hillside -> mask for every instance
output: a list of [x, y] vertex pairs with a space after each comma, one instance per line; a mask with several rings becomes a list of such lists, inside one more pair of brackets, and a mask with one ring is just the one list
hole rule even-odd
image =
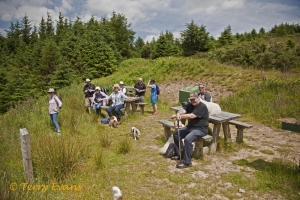
[[[299, 88], [297, 71], [287, 76], [277, 71], [260, 71], [229, 66], [203, 59], [181, 58], [163, 58], [152, 61], [140, 59], [125, 60], [114, 75], [91, 81], [96, 85], [103, 87], [110, 87], [121, 80], [127, 85], [133, 85], [139, 77], [143, 77], [145, 82], [150, 78], [154, 78], [161, 88], [161, 94], [158, 104], [158, 115], [151, 115], [152, 109], [148, 104], [145, 115], [131, 113], [116, 130], [100, 123], [100, 118], [95, 115], [88, 115], [84, 110], [83, 84], [74, 84], [59, 91], [63, 102], [63, 107], [58, 118], [62, 128], [62, 136], [58, 137], [53, 133], [47, 109], [47, 97], [27, 101], [11, 110], [1, 117], [0, 136], [0, 160], [2, 164], [0, 168], [0, 199], [112, 199], [111, 187], [115, 185], [121, 188], [125, 199], [240, 199], [293, 199], [298, 198], [300, 178], [297, 168], [300, 138], [299, 134], [275, 128], [281, 124], [274, 119], [287, 115], [297, 118], [299, 111], [297, 94], [284, 85], [279, 85], [294, 82], [294, 87]], [[157, 150], [164, 145], [163, 128], [157, 121], [161, 119], [168, 119], [173, 112], [170, 107], [178, 104], [178, 89], [200, 82], [206, 83], [214, 98], [215, 102], [219, 102], [223, 110], [239, 113], [244, 116], [240, 119], [255, 126], [245, 132], [244, 143], [240, 144], [223, 142], [221, 138], [216, 155], [206, 155], [203, 159], [193, 161], [193, 167], [183, 170], [175, 169], [175, 162], [164, 158]], [[20, 147], [19, 129], [25, 127], [29, 130], [30, 136], [34, 169], [35, 185], [49, 185], [48, 191], [32, 191], [27, 188], [23, 189], [24, 178]], [[281, 94], [288, 97], [290, 109], [276, 110], [278, 115], [263, 121], [253, 113], [253, 107], [245, 103], [247, 99], [257, 106], [256, 113], [263, 117], [273, 115], [273, 104], [264, 103], [264, 108], [257, 107], [261, 100], [266, 102], [276, 100], [278, 93], [263, 84], [274, 86], [274, 80], [281, 80], [275, 90], [284, 86], [285, 91], [280, 90]], [[81, 191], [65, 191], [50, 187], [55, 183], [62, 185], [74, 185], [82, 187]], [[141, 130], [141, 138], [135, 142], [129, 135], [131, 125]], [[257, 96], [240, 96], [245, 92], [251, 93], [257, 90]], [[14, 192], [10, 188], [11, 183], [17, 183], [18, 187]], [[280, 105], [285, 105], [286, 98], [282, 97]], [[236, 133], [235, 128], [231, 127], [233, 139]], [[262, 73], [267, 79], [266, 84], [262, 78]], [[246, 193], [237, 192], [241, 187]], [[150, 99], [147, 92], [146, 103]], [[270, 93], [274, 95], [263, 96]]]

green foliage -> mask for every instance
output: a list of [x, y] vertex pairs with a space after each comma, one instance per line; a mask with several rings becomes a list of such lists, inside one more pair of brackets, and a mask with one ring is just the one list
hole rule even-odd
[[120, 154], [125, 154], [129, 153], [132, 148], [132, 144], [131, 139], [130, 141], [127, 137], [124, 139], [119, 141], [118, 145], [117, 146], [116, 152]]
[[201, 25], [200, 27], [192, 21], [190, 24], [186, 24], [187, 29], [181, 32], [181, 42], [183, 51], [183, 55], [188, 56], [193, 55], [198, 52], [208, 51], [209, 47], [209, 42], [210, 42], [209, 38], [209, 34], [206, 30], [205, 26]]

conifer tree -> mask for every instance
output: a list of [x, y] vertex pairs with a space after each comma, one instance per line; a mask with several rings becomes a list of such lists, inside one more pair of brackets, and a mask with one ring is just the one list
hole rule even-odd
[[39, 37], [41, 40], [45, 40], [46, 36], [46, 23], [43, 17], [42, 17], [41, 21], [39, 25]]
[[32, 27], [31, 26], [31, 22], [26, 14], [25, 15], [22, 19], [22, 23], [21, 26], [22, 28], [21, 31], [23, 43], [24, 42], [27, 44], [31, 43], [30, 42], [30, 35]]
[[205, 26], [201, 25], [200, 28], [197, 24], [196, 25], [192, 19], [191, 23], [187, 23], [186, 26], [186, 30], [185, 30], [180, 33], [181, 35], [181, 40], [183, 52], [183, 55], [187, 56], [192, 55], [196, 54], [194, 53], [200, 52], [207, 51], [209, 47], [208, 48], [209, 40], [209, 34], [206, 30]]

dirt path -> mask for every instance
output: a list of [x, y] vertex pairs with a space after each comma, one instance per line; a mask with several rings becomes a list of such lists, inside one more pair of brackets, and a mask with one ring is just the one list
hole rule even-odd
[[[231, 153], [231, 154], [219, 152], [213, 155], [205, 156], [204, 161], [193, 161], [193, 166], [195, 170], [192, 174], [192, 176], [207, 180], [214, 181], [214, 184], [218, 185], [217, 189], [214, 193], [213, 199], [229, 199], [222, 194], [222, 191], [233, 187], [231, 182], [222, 182], [219, 175], [226, 173], [246, 171], [249, 176], [254, 176], [255, 169], [249, 167], [234, 165], [232, 161], [243, 159], [256, 158], [260, 158], [265, 161], [271, 161], [275, 158], [281, 158], [283, 157], [295, 162], [299, 162], [300, 150], [300, 134], [288, 131], [273, 129], [256, 122], [247, 122], [254, 125], [252, 129], [246, 129], [244, 132], [244, 141], [249, 147], [240, 149], [239, 151]], [[143, 135], [143, 140], [146, 142], [142, 148], [150, 148], [159, 151], [157, 150], [163, 146], [154, 145], [158, 137], [163, 134], [163, 128], [157, 121], [161, 119], [168, 119], [172, 113], [171, 109], [170, 112], [164, 113], [159, 112], [159, 114], [154, 116], [146, 112], [147, 118], [147, 123], [138, 120], [134, 123], [140, 124], [142, 131], [149, 132], [152, 134]], [[179, 89], [183, 88], [189, 85], [193, 85], [194, 82], [190, 81], [183, 81], [181, 82], [172, 82], [159, 85], [161, 89], [161, 98], [166, 100], [167, 98], [174, 106], [178, 101], [179, 97], [178, 93]], [[219, 102], [221, 96], [227, 96], [232, 93], [224, 88], [208, 83], [207, 86], [207, 90], [212, 93], [214, 102]], [[246, 191], [247, 194], [246, 199], [250, 192], [253, 199], [285, 199], [280, 194], [268, 193], [261, 196], [253, 191]], [[175, 168], [175, 161], [167, 160], [169, 164], [168, 170], [172, 173], [178, 172], [182, 174], [182, 171]], [[234, 126], [231, 126], [232, 138], [236, 138], [236, 130]], [[273, 155], [262, 153], [263, 150], [269, 150], [275, 154]], [[243, 200], [243, 193], [236, 192], [236, 196], [240, 196]], [[188, 194], [181, 195], [182, 199], [189, 198]], [[196, 187], [192, 183], [186, 187]], [[147, 125], [142, 124], [151, 124], [151, 126]], [[210, 89], [214, 87], [214, 91]], [[201, 195], [198, 199], [202, 199]], [[148, 109], [152, 109], [149, 106]]]

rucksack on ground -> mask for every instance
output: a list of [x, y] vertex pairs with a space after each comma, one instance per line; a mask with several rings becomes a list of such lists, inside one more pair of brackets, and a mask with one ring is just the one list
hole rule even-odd
[[176, 146], [175, 148], [176, 145], [174, 143], [170, 143], [166, 151], [163, 155], [167, 158], [170, 158], [176, 156], [176, 151], [175, 150]]
[[158, 85], [156, 85], [156, 94], [159, 95], [160, 95], [160, 89]]
[[108, 124], [110, 120], [109, 118], [103, 118], [102, 120], [101, 118], [101, 123], [104, 124]]

